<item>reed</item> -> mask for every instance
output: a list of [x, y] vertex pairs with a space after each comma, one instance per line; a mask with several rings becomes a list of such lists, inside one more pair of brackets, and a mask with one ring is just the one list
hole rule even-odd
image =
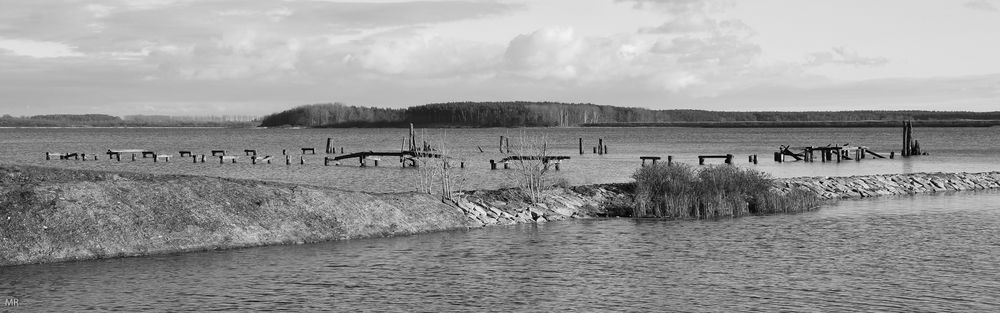
[[712, 166], [696, 169], [685, 164], [667, 165], [662, 163], [639, 168], [634, 174], [633, 204], [631, 212], [621, 212], [636, 217], [676, 218], [692, 218], [697, 219], [802, 212], [818, 208], [819, 200], [815, 195], [802, 191], [779, 192], [773, 188], [773, 179], [767, 174], [759, 171], [727, 165]]

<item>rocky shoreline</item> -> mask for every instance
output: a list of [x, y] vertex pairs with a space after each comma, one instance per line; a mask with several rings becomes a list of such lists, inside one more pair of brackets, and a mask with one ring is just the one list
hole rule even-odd
[[[444, 202], [436, 195], [412, 193], [377, 194], [291, 184], [197, 176], [139, 174], [0, 165], [0, 266], [101, 258], [133, 256], [268, 245], [404, 235], [426, 232], [607, 216], [608, 212], [631, 204], [630, 184], [589, 185], [545, 190], [537, 203], [531, 203], [514, 189], [465, 191]], [[1000, 172], [983, 173], [929, 173], [834, 177], [806, 177], [775, 180], [773, 188], [781, 192], [799, 189], [812, 192], [822, 199], [836, 199], [951, 191], [1000, 189]]]
[[986, 172], [984, 173], [922, 173], [873, 175], [842, 177], [803, 177], [777, 180], [775, 188], [782, 190], [799, 189], [809, 191], [824, 199], [862, 198], [869, 197], [897, 195], [904, 195], [920, 193], [995, 189], [1000, 188], [1000, 172]]

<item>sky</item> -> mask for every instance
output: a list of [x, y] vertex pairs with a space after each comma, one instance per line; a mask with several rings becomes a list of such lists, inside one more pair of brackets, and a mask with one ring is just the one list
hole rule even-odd
[[55, 114], [263, 115], [305, 104], [339, 102], [352, 105], [398, 108], [436, 102], [467, 101], [543, 101], [578, 102], [658, 109], [696, 109], [732, 111], [917, 110], [1000, 111], [1000, 0], [530, 0], [360, 1], [306, 0], [4, 0], [0, 14], [0, 114], [20, 115]]

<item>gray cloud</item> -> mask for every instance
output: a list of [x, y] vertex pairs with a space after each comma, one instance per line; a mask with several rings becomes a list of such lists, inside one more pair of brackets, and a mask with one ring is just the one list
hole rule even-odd
[[997, 7], [992, 1], [988, 0], [972, 0], [964, 3], [965, 7], [970, 9], [986, 11], [991, 12], [1000, 12], [1000, 11]]
[[843, 47], [835, 47], [828, 51], [824, 51], [812, 53], [807, 56], [806, 66], [818, 66], [830, 64], [836, 64], [857, 66], [861, 67], [868, 66], [879, 66], [887, 64], [890, 61], [884, 57], [865, 57], [860, 55], [856, 52]]

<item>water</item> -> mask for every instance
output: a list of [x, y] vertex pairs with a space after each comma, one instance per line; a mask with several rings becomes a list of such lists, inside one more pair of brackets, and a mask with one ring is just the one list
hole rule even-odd
[[[440, 129], [418, 130], [418, 140], [444, 143], [448, 153], [465, 161], [466, 169], [458, 171], [463, 189], [510, 187], [509, 171], [490, 171], [488, 160], [502, 158], [498, 151], [499, 135], [513, 137], [510, 144], [516, 148], [519, 138], [544, 139], [550, 155], [567, 155], [571, 157], [552, 178], [564, 178], [573, 185], [629, 181], [629, 177], [640, 164], [639, 156], [674, 156], [674, 161], [697, 164], [697, 155], [734, 153], [736, 165], [761, 169], [778, 177], [813, 176], [842, 176], [885, 173], [934, 172], [977, 172], [998, 170], [996, 162], [1000, 147], [992, 143], [1000, 141], [1000, 127], [987, 128], [916, 128], [914, 136], [931, 155], [904, 159], [830, 163], [772, 162], [772, 154], [780, 144], [797, 146], [839, 144], [865, 145], [878, 152], [898, 151], [901, 146], [901, 128], [714, 129], [694, 128], [555, 128], [533, 129]], [[416, 170], [400, 168], [398, 159], [384, 158], [378, 168], [358, 168], [356, 160], [344, 162], [342, 166], [322, 166], [322, 155], [305, 155], [306, 165], [297, 165], [301, 147], [312, 147], [322, 153], [328, 138], [334, 138], [334, 147], [344, 147], [345, 152], [370, 151], [398, 151], [408, 130], [404, 129], [136, 129], [54, 128], [50, 129], [0, 129], [0, 162], [88, 169], [203, 175], [300, 183], [346, 189], [379, 192], [413, 191], [418, 180]], [[269, 165], [252, 165], [245, 159], [236, 164], [220, 164], [210, 158], [205, 164], [194, 164], [188, 159], [174, 159], [167, 163], [154, 163], [150, 160], [111, 162], [103, 153], [109, 149], [147, 149], [176, 156], [180, 149], [205, 154], [222, 148], [232, 154], [242, 154], [244, 149], [255, 149], [262, 155], [278, 156], [279, 160]], [[44, 152], [81, 152], [101, 154], [99, 162], [44, 161]], [[591, 153], [599, 137], [609, 146], [609, 155], [596, 155]], [[285, 166], [280, 154], [283, 148], [293, 155], [294, 166]], [[585, 155], [578, 155], [578, 138], [584, 138]], [[752, 154], [758, 154], [759, 165], [749, 164], [746, 157]]]
[[617, 219], [570, 221], [435, 233], [405, 237], [358, 240], [299, 245], [0, 268], [0, 296], [16, 297], [21, 305], [15, 312], [104, 310], [139, 311], [155, 309], [177, 311], [235, 310], [340, 311], [545, 311], [660, 311], [719, 312], [736, 311], [915, 312], [1000, 311], [1000, 192], [980, 192], [842, 201], [805, 214], [755, 217], [713, 221], [674, 221]]

